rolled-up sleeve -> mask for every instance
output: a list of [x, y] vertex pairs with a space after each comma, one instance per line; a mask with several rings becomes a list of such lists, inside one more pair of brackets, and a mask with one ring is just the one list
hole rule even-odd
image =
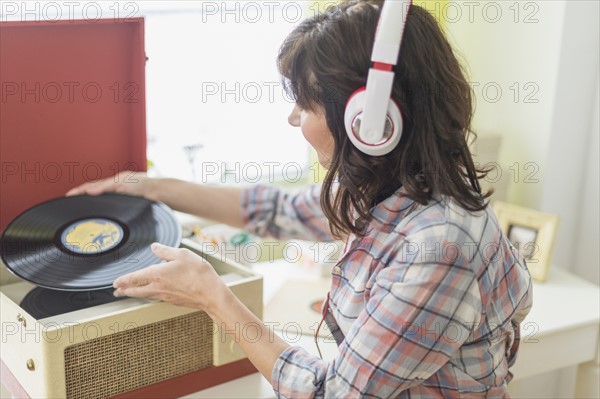
[[282, 352], [275, 364], [272, 374], [272, 385], [274, 390], [278, 397], [292, 398], [323, 397], [324, 388], [323, 385], [326, 378], [329, 367], [328, 362], [320, 359], [310, 354], [305, 350], [299, 347], [291, 346]]
[[312, 186], [297, 193], [288, 193], [277, 188], [258, 185], [243, 190], [241, 207], [246, 230], [261, 237], [269, 236], [279, 239], [289, 239], [293, 238], [317, 241], [333, 241], [328, 222], [320, 205], [321, 185]]

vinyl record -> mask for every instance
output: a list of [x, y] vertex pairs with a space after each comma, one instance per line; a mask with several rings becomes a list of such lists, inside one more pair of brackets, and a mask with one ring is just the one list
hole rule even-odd
[[74, 311], [125, 299], [125, 297], [115, 297], [113, 294], [114, 290], [112, 288], [90, 291], [64, 291], [37, 287], [26, 294], [19, 306], [37, 320]]
[[170, 209], [166, 205], [139, 197], [116, 194], [106, 194], [98, 196], [83, 196], [63, 197], [45, 202], [24, 212], [9, 224], [2, 236], [1, 257], [7, 268], [19, 277], [41, 287], [59, 290], [78, 291], [108, 289], [117, 277], [161, 261], [152, 254], [149, 245], [154, 242], [178, 248], [181, 241], [181, 228]]

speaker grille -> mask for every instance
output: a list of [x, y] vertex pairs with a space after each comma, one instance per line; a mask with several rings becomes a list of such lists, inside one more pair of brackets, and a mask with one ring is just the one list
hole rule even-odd
[[131, 329], [70, 346], [65, 349], [65, 358], [66, 390], [67, 398], [106, 398], [201, 369], [212, 365], [213, 360], [212, 339], [213, 331], [211, 319], [203, 312], [196, 312], [182, 316]]

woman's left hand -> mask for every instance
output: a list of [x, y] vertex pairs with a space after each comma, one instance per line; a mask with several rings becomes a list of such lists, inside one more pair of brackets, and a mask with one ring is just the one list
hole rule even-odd
[[218, 276], [213, 267], [201, 257], [189, 250], [170, 247], [155, 243], [151, 245], [152, 252], [159, 258], [168, 262], [149, 266], [141, 270], [127, 274], [116, 279], [113, 284], [115, 290], [114, 295], [162, 300], [177, 305], [195, 308], [203, 310], [210, 314], [222, 291], [226, 286]]
[[[270, 379], [275, 364], [280, 355], [289, 345], [276, 335], [237, 298], [220, 278], [212, 266], [198, 255], [188, 250], [169, 247], [153, 243], [151, 247], [155, 255], [168, 262], [149, 266], [144, 269], [120, 277], [114, 281], [115, 296], [124, 296], [157, 299], [174, 304], [204, 310], [231, 339], [236, 342], [266, 379]], [[239, 325], [258, 327], [258, 335], [247, 338], [245, 334], [239, 334]]]

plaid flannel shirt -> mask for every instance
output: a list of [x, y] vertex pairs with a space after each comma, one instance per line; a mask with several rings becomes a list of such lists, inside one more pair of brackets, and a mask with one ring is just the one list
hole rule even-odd
[[[334, 270], [326, 321], [339, 346], [339, 354], [329, 362], [309, 354], [301, 348], [292, 346], [283, 351], [274, 366], [271, 383], [278, 397], [329, 397], [342, 398], [365, 397], [394, 397], [405, 398], [506, 397], [510, 366], [514, 363], [519, 341], [519, 325], [531, 308], [532, 296], [530, 277], [524, 262], [500, 228], [491, 209], [475, 213], [467, 212], [448, 197], [439, 197], [424, 206], [414, 203], [401, 189], [373, 208], [368, 233], [362, 237], [350, 237], [346, 248]], [[257, 186], [244, 190], [242, 204], [247, 229], [257, 235], [327, 241], [332, 237], [319, 203], [320, 186], [313, 186], [301, 193], [289, 194], [275, 188]]]

